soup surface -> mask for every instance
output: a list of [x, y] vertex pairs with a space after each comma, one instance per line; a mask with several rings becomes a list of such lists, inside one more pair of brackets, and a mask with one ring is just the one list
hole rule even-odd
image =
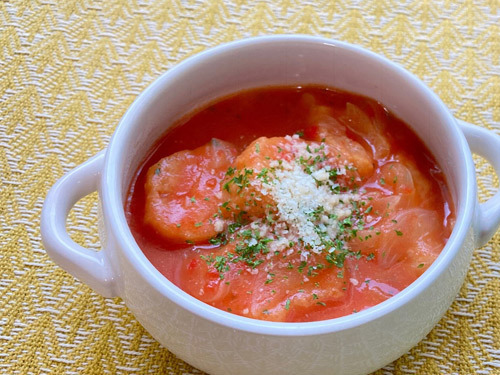
[[186, 117], [168, 131], [150, 152], [131, 185], [126, 207], [127, 218], [134, 237], [148, 259], [167, 278], [189, 294], [217, 308], [255, 319], [292, 322], [324, 320], [355, 313], [384, 301], [404, 289], [424, 272], [439, 254], [450, 235], [454, 221], [454, 209], [440, 168], [417, 136], [402, 122], [373, 100], [348, 93], [316, 87], [277, 87], [245, 91], [220, 100]]

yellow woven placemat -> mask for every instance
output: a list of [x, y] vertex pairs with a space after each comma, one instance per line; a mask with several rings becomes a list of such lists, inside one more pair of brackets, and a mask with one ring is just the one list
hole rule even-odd
[[[120, 299], [104, 299], [60, 269], [48, 258], [40, 242], [39, 218], [43, 200], [50, 186], [64, 173], [105, 147], [122, 114], [140, 92], [161, 73], [188, 56], [221, 43], [249, 36], [276, 33], [301, 33], [325, 36], [359, 44], [394, 60], [419, 76], [443, 99], [457, 117], [500, 132], [500, 0], [432, 1], [281, 0], [276, 1], [240, 0], [164, 0], [160, 1], [124, 0], [40, 0], [0, 1], [0, 249], [0, 374], [82, 374], [121, 373], [196, 374], [200, 372], [179, 360], [153, 340], [136, 321]], [[446, 315], [426, 339], [404, 356], [377, 373], [382, 374], [500, 374], [500, 233], [485, 246], [476, 251], [465, 283], [460, 294]], [[72, 236], [80, 244], [95, 249], [99, 248], [95, 219], [97, 198], [96, 193], [82, 200], [68, 218]], [[490, 166], [480, 159], [476, 159], [481, 200], [489, 196], [498, 188], [498, 180]]]

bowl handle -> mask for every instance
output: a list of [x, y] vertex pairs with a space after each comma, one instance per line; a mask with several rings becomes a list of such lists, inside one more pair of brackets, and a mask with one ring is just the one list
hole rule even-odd
[[58, 265], [81, 281], [87, 284], [98, 293], [106, 297], [116, 296], [113, 285], [114, 279], [109, 261], [103, 251], [94, 251], [84, 248], [73, 241], [69, 236], [66, 230], [66, 220], [70, 210], [78, 200], [98, 189], [101, 173], [104, 163], [104, 151], [101, 152], [69, 172], [60, 179], [56, 183], [50, 190], [43, 205], [41, 220], [41, 229], [42, 241], [48, 254]]
[[[459, 125], [467, 140], [472, 152], [484, 157], [492, 166], [500, 178], [500, 136], [489, 130], [468, 123], [457, 119]], [[494, 196], [484, 203], [479, 205], [476, 220], [477, 236], [476, 244], [481, 247], [488, 242], [493, 236], [500, 225], [500, 189]]]

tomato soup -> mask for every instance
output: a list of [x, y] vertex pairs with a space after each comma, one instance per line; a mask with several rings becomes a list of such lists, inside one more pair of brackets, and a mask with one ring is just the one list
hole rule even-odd
[[398, 293], [421, 275], [440, 253], [451, 233], [454, 221], [454, 208], [441, 170], [425, 146], [409, 127], [374, 100], [349, 93], [312, 86], [264, 88], [241, 92], [219, 100], [187, 116], [170, 128], [149, 153], [131, 185], [126, 206], [127, 219], [134, 237], [148, 259], [168, 279], [190, 295], [217, 308], [254, 319], [290, 322], [316, 321], [344, 316], [373, 306]]

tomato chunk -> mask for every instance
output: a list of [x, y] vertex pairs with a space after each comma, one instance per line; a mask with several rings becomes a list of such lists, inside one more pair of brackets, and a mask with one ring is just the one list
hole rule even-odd
[[384, 129], [383, 127], [383, 123], [370, 118], [366, 113], [357, 106], [348, 102], [346, 105], [345, 113], [338, 119], [352, 131], [363, 139], [369, 146], [375, 159], [382, 159], [388, 156], [390, 152], [390, 145], [387, 139], [383, 134]]
[[351, 165], [356, 168], [357, 174], [362, 177], [368, 177], [373, 173], [374, 167], [374, 163], [373, 159], [361, 145], [346, 135], [346, 127], [333, 117], [330, 108], [323, 106], [313, 106], [311, 110], [310, 121], [311, 125], [305, 131], [306, 138], [317, 142], [325, 142], [329, 147], [332, 158], [339, 166]]
[[401, 261], [411, 259], [416, 269], [421, 264], [427, 266], [431, 264], [433, 259], [438, 255], [443, 243], [439, 217], [435, 211], [418, 208], [411, 208], [386, 216], [372, 229], [360, 231], [358, 238], [350, 243], [351, 249], [367, 254], [373, 253], [376, 257], [378, 263], [382, 268], [386, 269]]
[[298, 144], [307, 145], [303, 140], [280, 137], [260, 137], [254, 141], [247, 147], [243, 151], [236, 159], [234, 163], [235, 169], [230, 173], [223, 182], [223, 201], [229, 204], [222, 208], [222, 214], [226, 217], [232, 218], [234, 213], [245, 212], [246, 216], [256, 218], [261, 217], [267, 212], [269, 207], [275, 204], [270, 196], [263, 194], [255, 182], [263, 181], [267, 181], [272, 178], [271, 166], [284, 161], [289, 162], [293, 160], [294, 156], [294, 149]]
[[194, 150], [181, 151], [166, 157], [150, 167], [147, 174], [145, 189], [146, 194], [145, 223], [151, 226], [163, 237], [175, 242], [196, 242], [205, 241], [212, 237], [222, 230], [214, 218], [222, 201], [221, 182], [228, 168], [233, 162], [237, 154], [237, 150], [232, 144], [215, 139]]

